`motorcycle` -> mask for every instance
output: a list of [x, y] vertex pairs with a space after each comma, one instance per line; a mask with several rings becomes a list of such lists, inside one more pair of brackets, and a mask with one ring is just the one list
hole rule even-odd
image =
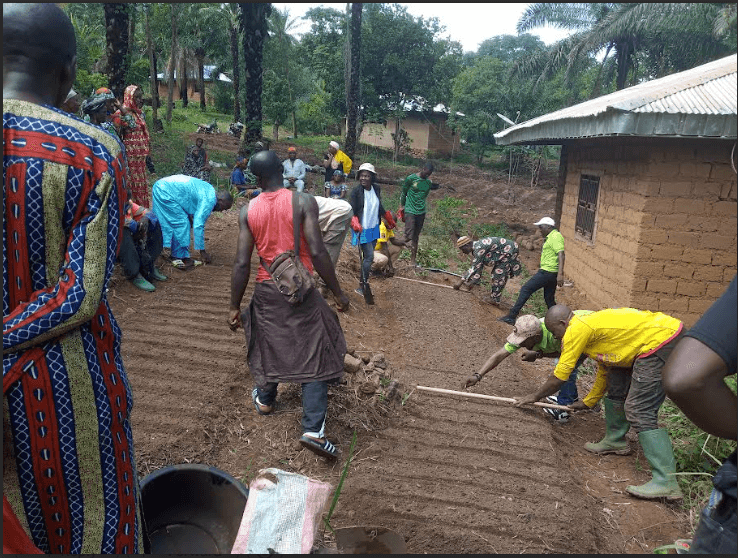
[[232, 136], [240, 139], [244, 126], [241, 122], [230, 123], [229, 129], [227, 133]]
[[207, 125], [203, 124], [199, 124], [197, 129], [197, 133], [201, 133], [212, 134], [218, 132], [218, 128], [217, 121], [213, 121], [211, 124]]

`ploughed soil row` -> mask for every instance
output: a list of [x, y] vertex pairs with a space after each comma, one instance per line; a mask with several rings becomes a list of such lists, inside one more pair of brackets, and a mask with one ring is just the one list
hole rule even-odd
[[[133, 428], [140, 477], [166, 464], [193, 462], [213, 465], [246, 482], [264, 467], [276, 467], [338, 484], [354, 430], [358, 436], [353, 460], [331, 523], [334, 528], [356, 525], [389, 527], [402, 534], [411, 553], [602, 553], [641, 552], [672, 541], [686, 531], [675, 510], [659, 504], [635, 502], [622, 494], [623, 483], [642, 482], [647, 478], [633, 466], [633, 458], [599, 458], [583, 453], [582, 444], [603, 434], [602, 419], [594, 413], [578, 416], [566, 425], [555, 425], [540, 409], [520, 410], [507, 405], [416, 391], [414, 385], [460, 390], [464, 379], [473, 372], [503, 343], [510, 327], [495, 321], [503, 311], [480, 303], [478, 296], [393, 278], [371, 280], [377, 305], [368, 308], [354, 290], [358, 284], [357, 256], [347, 240], [337, 269], [344, 291], [351, 293], [352, 309], [346, 314], [339, 314], [349, 348], [359, 356], [383, 353], [388, 364], [384, 377], [398, 380], [405, 404], [389, 405], [367, 387], [366, 378], [347, 374], [346, 385], [330, 388], [327, 433], [343, 452], [342, 459], [330, 463], [299, 447], [301, 406], [299, 386], [281, 385], [277, 413], [267, 417], [257, 416], [250, 399], [252, 383], [245, 360], [245, 337], [227, 328], [231, 265], [236, 247], [238, 209], [211, 216], [206, 232], [208, 249], [215, 263], [184, 272], [162, 263], [161, 270], [171, 278], [151, 294], [140, 291], [118, 276], [110, 288], [110, 301], [123, 333], [123, 356], [134, 396]], [[513, 355], [471, 391], [511, 397], [531, 391], [550, 371], [550, 361], [528, 364]], [[400, 261], [397, 275], [449, 285], [454, 278], [445, 274], [419, 278]], [[326, 531], [320, 544], [331, 547], [333, 540]], [[243, 298], [246, 306], [253, 291], [253, 282]], [[252, 260], [252, 282], [259, 259]]]

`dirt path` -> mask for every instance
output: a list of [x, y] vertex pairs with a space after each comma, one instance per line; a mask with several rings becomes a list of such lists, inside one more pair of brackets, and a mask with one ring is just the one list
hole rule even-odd
[[[332, 521], [333, 528], [354, 525], [383, 526], [400, 532], [412, 553], [639, 553], [670, 542], [689, 531], [683, 513], [665, 504], [637, 501], [624, 494], [624, 485], [646, 480], [643, 457], [612, 457], [598, 458], [583, 451], [583, 442], [599, 439], [603, 431], [602, 417], [594, 413], [579, 415], [566, 425], [555, 424], [538, 409], [522, 410], [502, 405], [412, 391], [415, 384], [459, 390], [464, 378], [477, 369], [509, 334], [509, 327], [495, 321], [502, 311], [481, 303], [476, 296], [394, 278], [372, 282], [376, 305], [368, 308], [357, 294], [352, 294], [352, 311], [340, 317], [349, 347], [360, 355], [383, 353], [389, 365], [385, 375], [399, 381], [403, 392], [411, 393], [404, 406], [393, 407], [383, 404], [378, 396], [362, 390], [366, 378], [348, 378], [348, 385], [331, 389], [327, 432], [346, 455], [355, 428], [358, 438], [355, 455]], [[142, 293], [120, 278], [110, 287], [111, 305], [124, 333], [123, 356], [134, 394], [133, 424], [140, 476], [166, 464], [197, 462], [211, 464], [247, 482], [263, 467], [278, 467], [337, 484], [344, 461], [330, 463], [299, 448], [301, 406], [298, 386], [280, 385], [278, 413], [269, 417], [257, 416], [249, 400], [252, 382], [246, 366], [243, 334], [230, 332], [226, 325], [231, 264], [236, 247], [237, 211], [212, 216], [205, 232], [214, 263], [185, 273], [163, 265], [170, 278], [153, 293]], [[508, 397], [527, 393], [550, 373], [550, 363], [524, 363], [512, 356], [471, 391]], [[347, 243], [337, 269], [345, 291], [354, 291], [358, 267], [355, 255]], [[558, 294], [563, 302], [583, 307], [572, 289]], [[450, 275], [435, 275], [421, 280], [450, 284]], [[525, 253], [528, 265], [535, 269], [537, 254]], [[415, 277], [400, 262], [399, 275]], [[244, 305], [253, 292], [249, 286]]]

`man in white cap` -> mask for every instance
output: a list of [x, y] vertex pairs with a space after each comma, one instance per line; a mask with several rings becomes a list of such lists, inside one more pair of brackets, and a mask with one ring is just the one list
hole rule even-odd
[[[516, 321], [512, 333], [507, 338], [505, 345], [490, 356], [480, 369], [466, 380], [464, 388], [470, 387], [478, 383], [486, 373], [497, 367], [504, 360], [519, 349], [523, 349], [522, 361], [533, 362], [540, 358], [554, 358], [557, 364], [561, 351], [561, 342], [545, 327], [544, 318], [538, 318], [533, 315], [522, 315]], [[570, 405], [578, 400], [578, 394], [576, 383], [579, 367], [586, 359], [586, 355], [581, 355], [570, 377], [561, 387], [557, 397], [553, 396], [548, 398], [548, 402], [565, 406]], [[571, 414], [564, 410], [544, 408], [544, 412], [552, 416], [557, 423], [562, 424], [569, 420]], [[573, 314], [581, 316], [593, 313], [587, 310], [577, 310]]]
[[545, 241], [542, 247], [540, 263], [540, 269], [521, 287], [517, 301], [506, 316], [499, 318], [498, 320], [513, 326], [521, 309], [528, 299], [539, 289], [543, 289], [545, 302], [548, 309], [556, 305], [555, 294], [557, 286], [563, 286], [564, 277], [565, 245], [564, 239], [560, 232], [555, 229], [555, 221], [549, 217], [545, 217], [534, 224]]

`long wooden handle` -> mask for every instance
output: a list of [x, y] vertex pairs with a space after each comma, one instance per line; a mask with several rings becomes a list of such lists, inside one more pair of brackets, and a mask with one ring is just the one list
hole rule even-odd
[[[508, 403], [515, 403], [515, 399], [511, 398], [492, 396], [482, 394], [462, 392], [437, 388], [419, 386], [415, 388], [419, 390], [443, 394], [456, 395], [469, 398], [476, 398]], [[541, 407], [564, 410], [570, 411], [569, 407], [560, 405], [538, 402], [534, 402], [533, 405]]]
[[453, 286], [444, 285], [435, 283], [422, 281], [403, 277], [397, 276], [395, 276], [395, 278], [409, 281], [428, 285], [441, 287], [445, 288], [449, 288], [453, 289]]

